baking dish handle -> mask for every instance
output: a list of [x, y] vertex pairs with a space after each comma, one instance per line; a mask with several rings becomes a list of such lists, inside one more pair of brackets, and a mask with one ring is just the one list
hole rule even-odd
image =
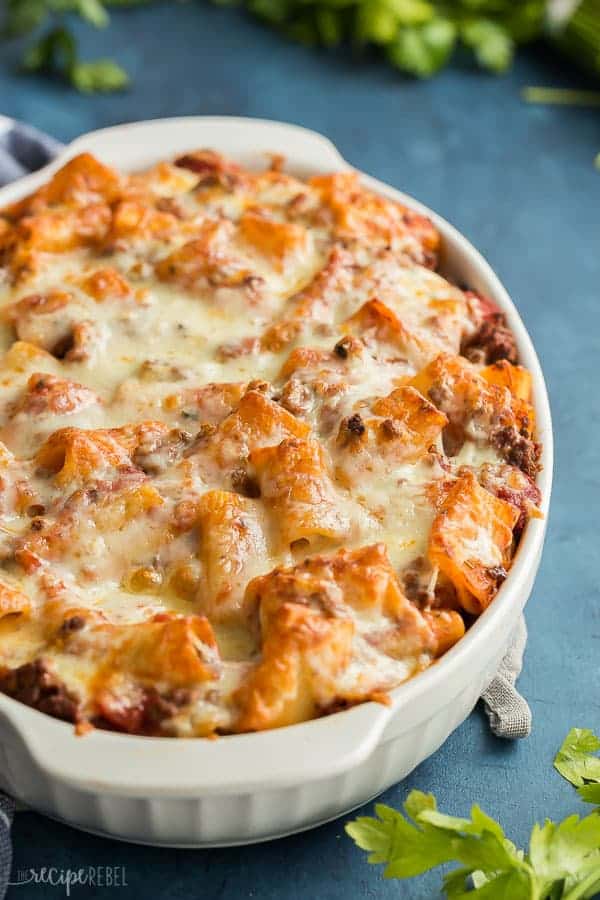
[[107, 163], [124, 170], [139, 169], [155, 163], [160, 158], [176, 157], [189, 150], [218, 147], [220, 151], [249, 168], [264, 168], [269, 156], [276, 152], [283, 153], [287, 169], [301, 176], [307, 176], [319, 170], [337, 170], [350, 168], [331, 141], [322, 135], [297, 125], [243, 117], [194, 116], [161, 120], [150, 120], [101, 129], [81, 136], [71, 143], [67, 149], [67, 156], [89, 150]]
[[18, 759], [11, 759], [16, 793], [27, 800], [27, 785], [31, 775], [30, 762], [39, 776], [55, 779], [81, 790], [124, 796], [185, 796], [248, 792], [260, 787], [278, 788], [340, 775], [361, 764], [372, 753], [390, 717], [391, 708], [377, 703], [366, 703], [345, 711], [304, 723], [264, 732], [226, 736], [216, 740], [155, 738], [132, 736], [97, 730], [82, 736], [76, 736], [73, 726], [54, 719], [0, 695], [0, 742], [13, 751], [18, 747]]

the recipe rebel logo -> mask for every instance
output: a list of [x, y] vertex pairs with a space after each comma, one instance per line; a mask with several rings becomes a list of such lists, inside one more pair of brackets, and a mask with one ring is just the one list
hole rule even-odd
[[117, 889], [128, 886], [125, 866], [88, 866], [75, 869], [64, 869], [56, 867], [46, 867], [18, 869], [15, 874], [15, 880], [9, 881], [9, 886], [14, 887], [34, 884], [42, 886], [63, 887], [66, 896], [70, 897], [74, 888], [112, 888]]

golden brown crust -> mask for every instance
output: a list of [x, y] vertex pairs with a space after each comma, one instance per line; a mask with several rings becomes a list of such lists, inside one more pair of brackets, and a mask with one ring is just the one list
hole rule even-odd
[[250, 454], [250, 462], [256, 472], [262, 499], [277, 522], [280, 545], [285, 548], [300, 540], [309, 543], [318, 537], [340, 541], [348, 535], [349, 521], [340, 510], [332, 481], [327, 471], [328, 467], [324, 451], [319, 443], [288, 437], [275, 446], [258, 448]]
[[519, 511], [512, 505], [498, 498], [479, 486], [472, 472], [465, 472], [451, 488], [432, 526], [429, 548], [429, 557], [451, 581], [455, 587], [462, 606], [469, 612], [477, 615], [488, 606], [507, 574], [513, 537], [513, 530], [519, 518]]
[[0, 582], [0, 619], [6, 616], [15, 615], [20, 615], [29, 613], [31, 606], [29, 598], [21, 591], [3, 582]]
[[278, 569], [251, 582], [248, 587], [246, 603], [259, 607], [263, 639], [263, 659], [247, 683], [241, 688], [237, 698], [242, 710], [239, 726], [241, 730], [257, 730], [289, 724], [312, 717], [325, 708], [372, 698], [386, 687], [385, 681], [365, 679], [362, 685], [349, 694], [343, 691], [344, 675], [359, 653], [353, 641], [357, 627], [352, 613], [379, 615], [378, 625], [368, 636], [369, 642], [400, 658], [411, 658], [415, 667], [420, 653], [433, 653], [438, 645], [428, 623], [403, 595], [383, 544], [351, 552], [342, 550], [330, 556], [314, 557], [291, 569]]

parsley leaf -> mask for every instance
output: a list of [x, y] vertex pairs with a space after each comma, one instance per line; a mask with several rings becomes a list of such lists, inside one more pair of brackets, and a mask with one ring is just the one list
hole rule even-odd
[[456, 44], [457, 30], [455, 25], [450, 19], [436, 18], [420, 26], [401, 28], [388, 48], [388, 58], [392, 64], [403, 71], [418, 77], [429, 77], [441, 69], [448, 61]]
[[388, 878], [409, 878], [450, 862], [459, 865], [444, 877], [444, 891], [449, 900], [581, 900], [593, 897], [600, 887], [600, 815], [596, 811], [584, 818], [574, 815], [559, 823], [548, 821], [533, 828], [527, 854], [517, 848], [505, 835], [500, 825], [475, 805], [468, 819], [450, 816], [438, 811], [434, 796], [412, 790], [404, 804], [404, 814], [382, 804], [375, 806], [376, 817], [361, 817], [346, 825], [346, 831], [360, 848], [369, 851], [368, 863], [386, 865], [384, 876]]
[[387, 3], [376, 0], [368, 0], [356, 9], [355, 36], [358, 42], [363, 43], [371, 42], [378, 44], [385, 45], [392, 41], [398, 29], [398, 21], [394, 12]]
[[586, 880], [592, 872], [596, 879], [600, 879], [600, 816], [595, 812], [581, 820], [578, 815], [572, 815], [559, 824], [547, 820], [543, 826], [535, 825], [530, 838], [529, 858], [539, 882], [548, 890], [556, 883], [567, 879], [572, 887]]
[[461, 29], [461, 37], [465, 44], [473, 49], [477, 60], [481, 66], [497, 73], [505, 72], [512, 61], [514, 50], [514, 43], [505, 27], [492, 20], [483, 18], [466, 22]]
[[102, 28], [108, 25], [109, 18], [105, 8], [100, 0], [77, 0], [75, 8], [81, 18], [87, 21], [96, 28]]
[[554, 760], [554, 767], [562, 776], [577, 788], [579, 794], [584, 801], [600, 805], [600, 758], [594, 754], [600, 749], [600, 739], [590, 729], [583, 729], [573, 728], [567, 735]]
[[600, 806], [600, 784], [596, 782], [597, 783], [587, 783], [578, 788], [578, 792], [581, 798], [586, 802], [596, 804]]
[[89, 62], [75, 62], [69, 74], [70, 80], [77, 89], [84, 93], [103, 92], [111, 92], [125, 88], [129, 83], [129, 78], [126, 72], [115, 62], [109, 59], [100, 59]]

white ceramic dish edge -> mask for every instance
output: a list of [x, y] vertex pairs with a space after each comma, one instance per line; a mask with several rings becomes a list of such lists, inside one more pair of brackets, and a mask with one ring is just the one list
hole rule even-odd
[[[542, 549], [552, 480], [552, 435], [550, 411], [542, 372], [529, 336], [509, 296], [483, 257], [447, 222], [415, 200], [365, 175], [363, 181], [376, 190], [432, 217], [443, 236], [447, 272], [491, 297], [504, 311], [518, 343], [521, 361], [532, 372], [538, 428], [544, 447], [539, 482], [545, 519], [529, 522], [509, 575], [493, 604], [465, 636], [440, 662], [395, 691], [390, 708], [372, 702], [325, 718], [269, 732], [227, 737], [215, 741], [142, 738], [98, 731], [83, 738], [75, 737], [73, 728], [0, 695], [0, 785], [36, 809], [86, 829], [129, 840], [176, 846], [209, 846], [257, 841], [309, 827], [357, 806], [405, 776], [438, 747], [468, 714], [493, 676], [533, 584]], [[300, 174], [351, 168], [331, 143], [322, 136], [297, 126], [252, 119], [198, 117], [149, 121], [108, 128], [79, 137], [48, 167], [0, 190], [0, 205], [11, 202], [39, 186], [55, 168], [80, 151], [89, 150], [106, 162], [131, 170], [199, 146], [215, 147], [248, 165], [262, 165], [267, 152], [285, 152], [289, 170]]]

